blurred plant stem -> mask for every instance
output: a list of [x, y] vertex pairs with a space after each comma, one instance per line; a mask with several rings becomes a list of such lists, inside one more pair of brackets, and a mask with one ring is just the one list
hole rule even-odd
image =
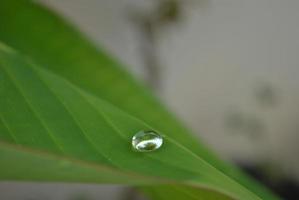
[[139, 32], [140, 36], [140, 50], [142, 59], [144, 63], [145, 69], [145, 79], [147, 84], [151, 87], [154, 92], [159, 93], [162, 87], [161, 82], [162, 81], [161, 74], [162, 67], [161, 66], [160, 59], [157, 52], [157, 36], [161, 30], [163, 28], [173, 23], [178, 22], [181, 17], [181, 3], [177, 0], [161, 0], [156, 4], [155, 9], [151, 12], [146, 14], [134, 11], [133, 19]]

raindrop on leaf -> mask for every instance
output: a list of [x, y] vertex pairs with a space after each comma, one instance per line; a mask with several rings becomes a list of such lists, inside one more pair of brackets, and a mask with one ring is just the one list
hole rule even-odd
[[135, 134], [132, 139], [132, 145], [134, 149], [135, 150], [141, 152], [149, 152], [154, 151], [158, 149], [162, 146], [163, 142], [163, 138], [160, 135], [153, 131], [146, 131], [142, 130]]

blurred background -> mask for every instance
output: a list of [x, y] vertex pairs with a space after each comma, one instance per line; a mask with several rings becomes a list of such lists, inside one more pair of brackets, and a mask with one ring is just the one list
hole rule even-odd
[[[220, 157], [235, 163], [286, 199], [299, 199], [299, 105], [299, 55], [299, 1], [295, 0], [137, 0], [37, 0], [63, 16], [76, 26], [100, 48], [104, 48], [120, 61], [132, 73], [141, 81], [148, 85], [164, 103], [183, 121], [193, 130], [197, 137], [206, 142]], [[85, 199], [109, 199], [113, 200], [140, 199], [139, 195], [124, 186], [101, 185], [10, 183], [0, 183], [1, 198], [9, 200], [38, 199], [52, 200]]]

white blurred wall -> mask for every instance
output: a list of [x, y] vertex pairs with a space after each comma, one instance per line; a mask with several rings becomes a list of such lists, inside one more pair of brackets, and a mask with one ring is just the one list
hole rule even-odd
[[[299, 162], [297, 155], [299, 151], [299, 89], [299, 1], [293, 0], [207, 0], [204, 5], [191, 0], [185, 2], [184, 11], [184, 19], [178, 24], [163, 30], [158, 36], [158, 51], [162, 66], [162, 86], [161, 97], [194, 131], [197, 135], [208, 143], [224, 158], [257, 163], [266, 161], [272, 163], [284, 172], [292, 176], [296, 175], [299, 180]], [[43, 2], [65, 16], [81, 29], [84, 33], [100, 46], [113, 54], [127, 66], [129, 70], [142, 80], [144, 76], [144, 65], [139, 50], [138, 32], [130, 17], [134, 10], [150, 11], [156, 1], [144, 0], [43, 0]], [[274, 99], [274, 103], [270, 105], [262, 105], [261, 101], [256, 96], [262, 86], [268, 88]], [[243, 127], [234, 129], [227, 126], [227, 120], [236, 114], [243, 119]], [[246, 123], [256, 128], [258, 133], [252, 137]]]

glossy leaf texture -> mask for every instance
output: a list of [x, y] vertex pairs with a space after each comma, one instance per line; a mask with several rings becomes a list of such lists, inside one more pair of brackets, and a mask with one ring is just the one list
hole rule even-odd
[[[11, 159], [12, 163], [5, 165], [8, 173], [1, 169], [1, 177], [7, 179], [42, 180], [52, 180], [71, 181], [96, 182], [143, 183], [147, 183], [163, 181], [179, 181], [191, 183], [198, 187], [203, 186], [240, 199], [276, 199], [267, 190], [244, 175], [232, 166], [222, 162], [205, 147], [194, 139], [186, 128], [179, 123], [167, 110], [148, 93], [146, 89], [134, 80], [111, 58], [94, 47], [75, 30], [50, 12], [40, 6], [25, 0], [0, 1], [0, 39], [31, 59], [37, 64], [30, 64], [7, 47], [2, 47], [1, 60], [0, 88], [1, 96], [1, 119], [1, 139], [6, 142], [1, 146], [3, 154], [1, 162], [9, 163], [8, 152], [22, 157], [25, 163], [25, 156], [33, 155], [28, 161], [28, 168], [21, 169], [20, 159]], [[88, 171], [88, 166], [96, 166], [86, 177], [79, 173], [67, 174], [59, 176], [48, 176], [41, 171], [31, 176], [22, 172], [30, 167], [29, 161], [38, 162], [44, 159], [41, 155], [49, 155], [54, 163], [56, 156], [62, 156], [61, 161], [67, 159], [67, 167], [74, 167], [74, 171]], [[144, 155], [133, 153], [128, 145], [132, 135], [141, 129], [152, 129], [165, 135], [166, 145], [160, 150], [152, 154]], [[170, 185], [161, 187], [147, 187], [151, 194], [161, 194], [174, 187]], [[53, 173], [59, 166], [49, 164]], [[97, 172], [98, 164], [103, 170], [103, 174]], [[173, 190], [175, 194], [182, 194], [182, 190]], [[15, 161], [17, 165], [15, 171], [11, 166]], [[76, 165], [83, 162], [82, 169]], [[124, 181], [133, 174], [129, 181]], [[15, 148], [16, 144], [23, 146]], [[97, 174], [93, 179], [91, 174]], [[157, 199], [164, 198], [160, 195]], [[10, 134], [14, 132], [17, 136]]]

